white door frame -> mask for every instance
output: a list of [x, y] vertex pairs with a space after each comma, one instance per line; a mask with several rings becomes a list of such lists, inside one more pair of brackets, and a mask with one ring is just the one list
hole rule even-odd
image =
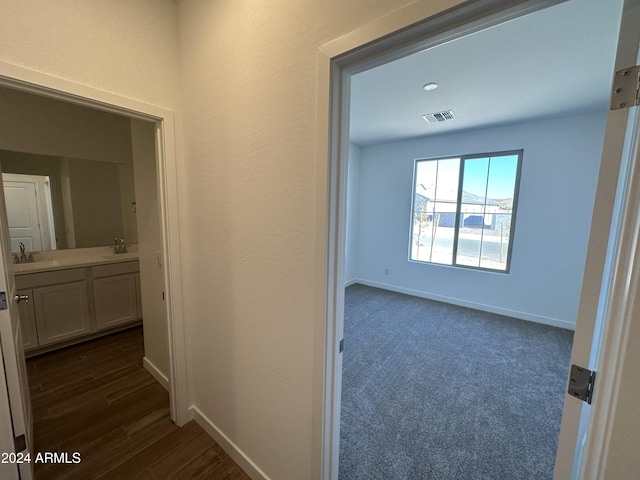
[[[584, 450], [575, 471], [581, 479], [593, 479], [610, 478], [606, 469], [610, 467], [608, 459], [611, 452], [610, 445], [617, 417], [623, 417], [631, 436], [637, 436], [637, 431], [632, 428], [638, 425], [636, 401], [634, 397], [633, 417], [626, 414], [630, 413], [619, 407], [620, 393], [625, 387], [624, 382], [634, 383], [637, 381], [624, 376], [626, 369], [633, 371], [637, 370], [637, 364], [631, 365], [626, 357], [628, 349], [637, 349], [630, 339], [629, 333], [633, 323], [640, 319], [640, 303], [638, 299], [640, 292], [640, 108], [636, 106], [628, 121], [632, 126], [632, 136], [629, 155], [630, 159], [626, 183], [623, 187], [624, 191], [620, 223], [610, 275], [611, 285], [606, 295], [607, 307], [604, 316], [604, 326], [599, 360], [597, 364], [596, 388], [587, 429]], [[638, 472], [634, 469], [632, 476], [625, 475], [618, 478], [630, 478]], [[570, 425], [566, 428], [574, 429], [579, 426]], [[627, 111], [621, 111], [621, 115], [625, 115]]]
[[169, 343], [168, 347], [170, 367], [169, 376], [170, 412], [172, 420], [178, 425], [182, 425], [190, 420], [184, 326], [178, 209], [178, 197], [176, 151], [176, 137], [174, 113], [170, 110], [38, 72], [6, 62], [0, 62], [0, 86], [6, 87], [108, 112], [142, 120], [154, 122], [156, 126], [156, 165], [158, 176], [158, 190], [164, 268], [165, 304]]
[[[322, 46], [318, 53], [318, 84], [316, 218], [316, 282], [314, 364], [313, 452], [321, 453], [314, 458], [313, 478], [337, 479], [339, 444], [341, 377], [341, 356], [338, 345], [342, 338], [344, 303], [344, 258], [346, 230], [346, 181], [348, 150], [348, 130], [349, 80], [351, 75], [406, 55], [470, 33], [500, 22], [560, 3], [565, 0], [514, 0], [504, 1], [482, 0], [467, 3], [460, 0], [421, 0]], [[561, 460], [571, 469], [573, 457]], [[594, 415], [593, 422], [601, 420]]]

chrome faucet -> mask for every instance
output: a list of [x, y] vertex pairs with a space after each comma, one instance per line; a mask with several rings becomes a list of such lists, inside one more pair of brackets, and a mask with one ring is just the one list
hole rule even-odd
[[20, 251], [20, 255], [14, 255], [13, 258], [13, 262], [17, 264], [19, 263], [23, 263], [34, 262], [35, 260], [32, 253], [27, 254], [25, 245], [21, 242], [19, 244]]
[[127, 247], [123, 238], [118, 239], [117, 237], [114, 237], [114, 241], [113, 250], [114, 254], [127, 253]]

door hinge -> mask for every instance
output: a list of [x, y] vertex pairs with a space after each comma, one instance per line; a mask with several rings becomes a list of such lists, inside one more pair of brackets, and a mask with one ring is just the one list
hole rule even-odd
[[571, 365], [568, 392], [571, 395], [581, 400], [591, 404], [593, 396], [596, 372], [575, 365]]
[[7, 310], [8, 306], [7, 305], [7, 299], [6, 292], [2, 291], [0, 291], [0, 310]]
[[24, 451], [27, 447], [25, 434], [23, 434], [19, 436], [14, 438], [15, 452], [16, 453], [18, 453]]
[[614, 76], [613, 86], [611, 98], [610, 110], [617, 110], [632, 107], [640, 104], [640, 66], [634, 66], [617, 71]]
[[343, 351], [344, 344], [344, 340], [342, 338], [339, 343], [339, 353], [342, 353]]

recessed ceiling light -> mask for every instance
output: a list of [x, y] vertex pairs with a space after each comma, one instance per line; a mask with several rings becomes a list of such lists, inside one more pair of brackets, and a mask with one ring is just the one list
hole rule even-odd
[[438, 84], [436, 83], [428, 83], [423, 86], [423, 89], [426, 91], [436, 90], [434, 89], [438, 88]]

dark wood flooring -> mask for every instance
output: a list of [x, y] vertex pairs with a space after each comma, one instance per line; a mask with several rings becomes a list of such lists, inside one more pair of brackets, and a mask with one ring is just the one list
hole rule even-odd
[[169, 395], [142, 366], [143, 350], [142, 328], [138, 327], [102, 338], [29, 359], [27, 365], [34, 421], [34, 452], [67, 452], [71, 462], [73, 452], [79, 452], [81, 461], [76, 464], [35, 464], [36, 480], [55, 479], [159, 479], [245, 480], [249, 478], [205, 431], [193, 421], [179, 428], [169, 419]]

